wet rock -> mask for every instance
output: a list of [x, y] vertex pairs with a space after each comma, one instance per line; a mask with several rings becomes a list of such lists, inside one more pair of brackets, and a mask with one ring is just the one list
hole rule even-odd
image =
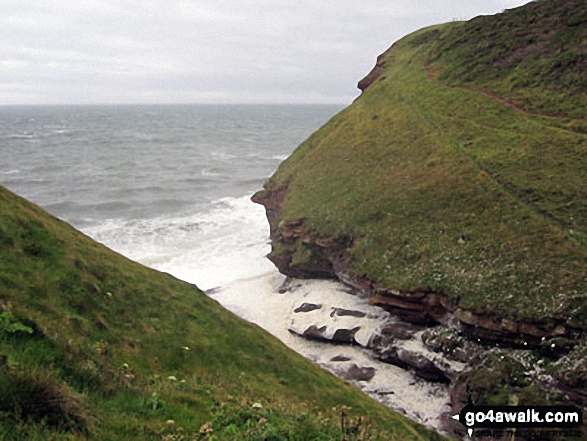
[[309, 303], [304, 303], [294, 310], [295, 313], [302, 313], [309, 312], [323, 308], [322, 307], [322, 305], [320, 305]]
[[326, 339], [324, 335], [323, 335], [326, 330], [327, 326], [323, 326], [319, 328], [317, 326], [313, 325], [312, 325], [305, 330], [302, 335], [307, 338], [312, 339], [324, 340]]
[[395, 340], [394, 338], [385, 336], [380, 334], [377, 334], [372, 337], [367, 346], [369, 349], [373, 350], [376, 354], [380, 354], [391, 347], [394, 344]]
[[333, 362], [341, 362], [350, 361], [351, 359], [352, 358], [342, 355], [338, 355], [336, 356], [331, 358], [330, 361]]
[[481, 348], [463, 337], [456, 332], [458, 331], [441, 326], [430, 328], [424, 331], [421, 337], [423, 345], [433, 351], [442, 354], [448, 358], [465, 363], [467, 363], [476, 355], [481, 352]]
[[343, 309], [344, 308], [332, 308], [332, 313], [331, 311], [330, 317], [339, 316], [350, 316], [358, 318], [362, 318], [366, 316], [366, 313], [360, 311]]
[[402, 348], [392, 347], [379, 354], [379, 360], [391, 364], [407, 369], [412, 369], [417, 376], [429, 381], [447, 383], [450, 381], [446, 374], [429, 359], [422, 354], [414, 352]]
[[340, 372], [340, 376], [346, 380], [363, 381], [370, 381], [374, 377], [376, 370], [372, 367], [360, 367], [355, 364], [353, 364], [348, 370]]
[[409, 323], [401, 322], [389, 322], [382, 328], [380, 332], [382, 336], [403, 340], [408, 340], [412, 338], [416, 332], [420, 331], [422, 327]]
[[355, 343], [355, 334], [359, 331], [361, 327], [360, 326], [350, 329], [337, 329], [333, 335], [331, 341], [338, 343]]
[[281, 295], [287, 292], [294, 292], [299, 288], [303, 285], [302, 284], [299, 280], [288, 277], [286, 277], [286, 278], [279, 288], [278, 287], [278, 291]]
[[381, 391], [377, 390], [373, 393], [380, 395], [391, 395], [395, 393], [394, 391]]
[[456, 380], [451, 383], [449, 391], [449, 395], [451, 404], [452, 411], [457, 414], [467, 403], [469, 399], [469, 389], [467, 383], [467, 375], [460, 375]]
[[334, 333], [327, 332], [327, 327], [326, 325], [319, 327], [315, 325], [308, 326], [303, 332], [294, 322], [290, 326], [289, 331], [295, 334], [300, 335], [306, 338], [311, 339], [343, 344], [352, 344], [357, 343], [355, 339], [355, 334], [362, 328], [358, 326], [351, 329], [343, 329], [345, 328], [336, 329]]
[[399, 356], [400, 360], [410, 366], [416, 373], [420, 377], [429, 381], [435, 381], [448, 383], [449, 379], [442, 370], [437, 367], [433, 362], [421, 354], [405, 350], [399, 350]]
[[584, 338], [573, 350], [566, 355], [560, 358], [545, 370], [552, 381], [552, 385], [567, 395], [572, 402], [584, 408], [587, 407], [587, 338]]
[[461, 372], [454, 380], [450, 390], [451, 404], [455, 406], [461, 404], [470, 397], [476, 405], [508, 405], [512, 396], [521, 403], [564, 404], [570, 404], [568, 398], [563, 396], [555, 390], [542, 390], [544, 377], [539, 358], [533, 351], [502, 349], [495, 349], [485, 352], [470, 362], [470, 368]]

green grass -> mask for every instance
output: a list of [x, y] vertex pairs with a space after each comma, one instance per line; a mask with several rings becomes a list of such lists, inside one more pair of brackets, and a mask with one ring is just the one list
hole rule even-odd
[[587, 97], [585, 93], [587, 86], [587, 10], [582, 0], [539, 0], [522, 7], [506, 11], [489, 19], [481, 16], [455, 27], [444, 34], [432, 51], [433, 67], [442, 72], [441, 78], [451, 85], [464, 85], [493, 92], [506, 97], [525, 108], [541, 113], [562, 117], [587, 118]]
[[[0, 186], [0, 391], [0, 439], [132, 439], [151, 440], [210, 439], [263, 439], [295, 439], [296, 426], [316, 439], [341, 439], [340, 406], [352, 407], [348, 421], [369, 418], [369, 429], [376, 439], [430, 439], [438, 436], [382, 406], [354, 388], [305, 360], [261, 329], [232, 315], [196, 287], [128, 260], [97, 243]], [[252, 406], [261, 402], [262, 409]]]
[[[446, 294], [454, 304], [481, 314], [536, 323], [547, 328], [563, 323], [585, 330], [587, 324], [587, 136], [581, 132], [585, 94], [584, 69], [578, 83], [572, 68], [557, 67], [557, 80], [541, 74], [541, 66], [550, 63], [555, 49], [539, 51], [540, 67], [525, 59], [496, 70], [488, 60], [497, 57], [483, 49], [486, 44], [502, 55], [514, 45], [523, 54], [531, 36], [550, 28], [540, 21], [547, 15], [558, 24], [549, 37], [571, 46], [583, 61], [585, 25], [575, 29], [571, 18], [579, 20], [585, 12], [576, 1], [549, 2], [539, 1], [506, 14], [427, 28], [400, 40], [381, 57], [386, 69], [377, 68], [378, 77], [351, 106], [341, 112], [304, 142], [265, 185], [268, 192], [287, 188], [280, 220], [304, 218], [306, 227], [316, 235], [353, 240], [348, 252], [352, 274], [375, 282], [385, 288], [409, 292], [436, 292]], [[543, 111], [549, 116], [541, 116], [515, 109], [483, 93], [487, 90], [536, 111]], [[511, 83], [510, 75], [521, 75], [533, 84], [532, 88]], [[516, 39], [521, 28], [529, 35], [527, 39]], [[431, 80], [427, 74], [428, 65], [437, 76]], [[546, 102], [540, 97], [556, 89]], [[532, 98], [527, 102], [519, 98], [526, 94]]]

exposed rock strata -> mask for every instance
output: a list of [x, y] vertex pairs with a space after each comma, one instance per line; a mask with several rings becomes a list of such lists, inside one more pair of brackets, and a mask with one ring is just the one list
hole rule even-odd
[[[289, 331], [307, 339], [323, 341], [335, 344], [358, 345], [369, 351], [372, 358], [413, 372], [417, 377], [433, 382], [447, 383], [466, 367], [464, 363], [448, 359], [443, 351], [435, 352], [426, 346], [422, 337], [424, 330], [420, 327], [393, 318], [385, 311], [368, 303], [363, 297], [347, 294], [334, 299], [321, 298], [321, 294], [309, 292], [303, 297], [303, 301], [293, 306]], [[356, 369], [350, 373], [341, 370], [339, 373], [343, 378], [356, 380], [363, 375]], [[433, 336], [427, 338], [433, 341]]]
[[[428, 325], [445, 323], [452, 318], [456, 319], [461, 330], [469, 337], [491, 343], [497, 342], [515, 347], [540, 348], [544, 340], [561, 337], [575, 341], [581, 336], [581, 331], [562, 323], [552, 325], [517, 322], [505, 318], [501, 319], [477, 314], [453, 304], [446, 295], [432, 292], [402, 292], [381, 287], [378, 282], [354, 275], [348, 255], [348, 250], [352, 245], [352, 239], [323, 237], [309, 230], [304, 219], [280, 220], [281, 208], [287, 189], [282, 189], [277, 191], [264, 190], [255, 194], [251, 200], [265, 207], [270, 226], [270, 236], [272, 243], [272, 252], [267, 256], [283, 274], [298, 278], [337, 278], [369, 298], [370, 303], [383, 309], [411, 323]], [[296, 259], [295, 253], [304, 250], [307, 259]]]
[[358, 88], [362, 91], [364, 91], [372, 84], [377, 80], [383, 78], [383, 74], [386, 70], [385, 54], [381, 54], [377, 59], [376, 65], [368, 75], [358, 83]]
[[379, 360], [384, 362], [393, 364], [399, 366], [413, 369], [417, 376], [429, 381], [450, 382], [448, 376], [429, 359], [422, 354], [395, 347], [392, 347], [382, 352], [379, 356]]
[[[359, 344], [370, 347], [380, 360], [411, 370], [418, 376], [429, 381], [450, 383], [452, 411], [459, 411], [471, 390], [483, 391], [483, 386], [476, 385], [482, 372], [493, 369], [491, 363], [485, 368], [487, 348], [493, 346], [536, 350], [535, 354], [544, 354], [556, 358], [568, 353], [582, 338], [581, 331], [562, 323], [527, 323], [481, 315], [454, 304], [446, 295], [432, 292], [404, 292], [383, 288], [378, 282], [353, 274], [348, 251], [354, 243], [351, 238], [322, 237], [309, 229], [304, 219], [281, 220], [281, 208], [287, 189], [276, 191], [262, 191], [253, 196], [253, 201], [266, 207], [273, 250], [268, 257], [284, 275], [300, 278], [337, 278], [370, 301], [370, 305], [379, 307], [400, 319], [378, 329], [378, 334], [371, 337], [366, 345], [364, 335], [359, 343], [355, 337], [360, 330], [355, 327], [342, 328], [338, 332], [326, 331], [326, 327], [312, 326], [294, 331], [304, 336], [339, 343]], [[550, 390], [579, 405], [585, 406], [585, 384], [581, 380], [567, 378], [563, 375], [553, 375], [533, 378], [534, 383], [543, 393]], [[412, 339], [420, 331], [424, 350], [407, 347], [400, 341]], [[362, 314], [342, 309], [330, 311], [332, 317], [358, 317]], [[502, 388], [511, 388], [513, 379], [504, 374]], [[464, 364], [456, 369], [449, 360]], [[528, 389], [525, 383], [512, 386]], [[451, 422], [447, 420], [448, 431]]]

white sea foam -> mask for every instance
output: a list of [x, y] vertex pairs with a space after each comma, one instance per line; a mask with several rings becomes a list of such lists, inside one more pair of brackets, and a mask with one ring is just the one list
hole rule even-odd
[[169, 273], [183, 280], [196, 284], [202, 289], [208, 289], [231, 282], [240, 278], [255, 276], [266, 273], [274, 267], [264, 256], [271, 250], [267, 242], [268, 230], [262, 207], [251, 202], [249, 196], [238, 198], [223, 198], [216, 201], [205, 211], [198, 207], [194, 212], [175, 217], [160, 217], [151, 219], [131, 220], [111, 220], [97, 226], [87, 228], [83, 231], [93, 238], [128, 257], [153, 268]]
[[[356, 346], [337, 345], [304, 339], [287, 331], [295, 314], [293, 310], [303, 302], [316, 302], [323, 305], [322, 311], [329, 311], [334, 307], [365, 311], [368, 319], [366, 328], [370, 335], [387, 317], [387, 313], [367, 305], [364, 299], [348, 294], [342, 284], [333, 281], [317, 280], [299, 281], [300, 286], [291, 292], [280, 294], [278, 289], [286, 278], [274, 270], [267, 274], [243, 280], [239, 280], [215, 290], [211, 297], [217, 300], [226, 308], [249, 321], [257, 324], [274, 335], [291, 348], [326, 369], [336, 374], [346, 371], [353, 365], [375, 368], [375, 376], [369, 381], [356, 381], [352, 382], [366, 393], [386, 405], [427, 426], [438, 429], [440, 425], [439, 416], [448, 410], [448, 387], [443, 384], [431, 384], [416, 377], [410, 372], [389, 364], [382, 363], [375, 359], [365, 350]], [[349, 359], [345, 361], [332, 361], [337, 355]]]
[[200, 173], [202, 175], [200, 176], [209, 177], [216, 177], [222, 175], [219, 172], [212, 168], [203, 168]]
[[[301, 333], [313, 323], [321, 323], [327, 326], [326, 337], [334, 332], [332, 326], [355, 328], [357, 318], [346, 316], [329, 316], [335, 308], [366, 312], [355, 338], [365, 346], [389, 315], [385, 312], [367, 304], [366, 300], [348, 293], [346, 287], [338, 282], [323, 280], [299, 281], [299, 288], [281, 295], [279, 289], [285, 279], [264, 256], [269, 252], [268, 227], [262, 207], [252, 203], [248, 196], [240, 198], [223, 198], [214, 202], [210, 208], [179, 216], [127, 221], [117, 220], [108, 221], [99, 226], [85, 229], [86, 233], [117, 251], [148, 266], [171, 274], [211, 292], [211, 296], [237, 315], [262, 327], [299, 353], [335, 374], [346, 371], [354, 364], [360, 367], [372, 367], [376, 369], [374, 377], [369, 381], [353, 381], [355, 385], [379, 401], [430, 427], [439, 428], [438, 417], [447, 410], [448, 392], [446, 385], [430, 384], [400, 368], [374, 360], [367, 351], [357, 346], [334, 345], [306, 339], [290, 333], [289, 328]], [[316, 303], [324, 306], [321, 310], [303, 314], [295, 314], [294, 310], [303, 303]], [[348, 361], [331, 361], [342, 354]]]
[[26, 133], [22, 133], [20, 134], [11, 134], [7, 136], [7, 139], [33, 139], [35, 135]]

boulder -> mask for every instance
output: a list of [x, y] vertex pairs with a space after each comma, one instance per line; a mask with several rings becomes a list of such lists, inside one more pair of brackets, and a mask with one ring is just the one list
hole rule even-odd
[[398, 366], [404, 368], [412, 369], [415, 374], [419, 377], [429, 381], [447, 383], [450, 381], [446, 374], [440, 369], [429, 359], [422, 354], [411, 351], [402, 348], [392, 347], [381, 353], [378, 357], [380, 361]]
[[362, 318], [366, 317], [366, 313], [364, 312], [353, 310], [349, 310], [341, 308], [332, 308], [332, 311], [330, 315], [331, 317], [338, 316], [351, 316], [353, 317]]
[[352, 358], [342, 355], [338, 355], [336, 356], [331, 358], [330, 361], [333, 362], [341, 362], [350, 361], [351, 359]]
[[374, 377], [376, 370], [372, 367], [360, 367], [354, 363], [350, 368], [345, 371], [340, 372], [340, 376], [346, 380], [361, 381], [370, 381]]
[[337, 329], [333, 335], [331, 341], [337, 343], [355, 343], [355, 334], [362, 328], [359, 326], [351, 329]]
[[383, 326], [380, 332], [382, 336], [390, 337], [395, 339], [404, 340], [408, 340], [412, 338], [414, 334], [422, 329], [422, 327], [410, 323], [402, 322], [389, 322]]
[[310, 339], [324, 340], [326, 339], [323, 334], [326, 330], [327, 326], [323, 326], [319, 328], [317, 326], [313, 325], [312, 325], [305, 330], [302, 335], [303, 336]]
[[304, 303], [298, 307], [293, 311], [296, 313], [302, 313], [309, 312], [323, 308], [322, 307], [322, 305], [320, 305], [309, 303]]

